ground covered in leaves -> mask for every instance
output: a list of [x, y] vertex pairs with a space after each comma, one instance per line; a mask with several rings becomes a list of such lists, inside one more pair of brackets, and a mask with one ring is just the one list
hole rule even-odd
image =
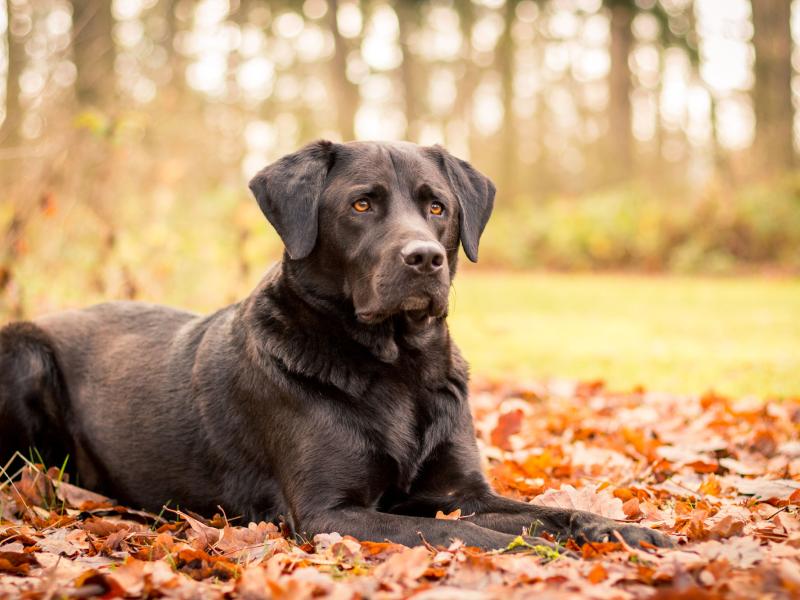
[[[701, 397], [679, 397], [645, 392], [611, 393], [600, 384], [475, 385], [473, 399], [476, 427], [489, 477], [500, 492], [540, 504], [587, 509], [620, 520], [635, 522], [672, 534], [680, 543], [673, 551], [630, 547], [615, 541], [578, 546], [570, 541], [564, 554], [523, 547], [486, 553], [454, 541], [448, 549], [422, 545], [413, 549], [385, 542], [365, 542], [331, 532], [302, 543], [287, 539], [279, 526], [267, 523], [239, 524], [233, 515], [220, 514], [210, 520], [182, 511], [152, 515], [127, 508], [64, 482], [57, 467], [45, 472], [29, 463], [7, 468], [0, 489], [0, 597], [56, 598], [117, 597], [248, 598], [383, 598], [450, 599], [540, 597], [637, 598], [800, 597], [800, 398], [765, 401], [754, 399], [734, 400], [709, 393]], [[470, 518], [457, 512], [440, 518]]]

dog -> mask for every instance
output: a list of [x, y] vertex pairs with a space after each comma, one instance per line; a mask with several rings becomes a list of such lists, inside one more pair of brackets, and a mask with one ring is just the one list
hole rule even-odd
[[[37, 448], [45, 460], [60, 464], [66, 455], [81, 485], [154, 512], [168, 502], [208, 515], [219, 507], [250, 520], [284, 521], [298, 536], [334, 531], [368, 540], [447, 545], [454, 539], [485, 549], [505, 548], [521, 533], [547, 532], [561, 540], [602, 541], [619, 534], [629, 543], [671, 546], [670, 539], [654, 530], [613, 521], [587, 512], [531, 505], [495, 494], [482, 473], [468, 399], [468, 367], [451, 338], [446, 323], [449, 287], [456, 272], [459, 243], [470, 261], [477, 261], [479, 240], [493, 209], [495, 187], [487, 177], [440, 146], [424, 147], [409, 143], [316, 141], [262, 169], [249, 184], [259, 206], [286, 246], [283, 256], [246, 299], [205, 317], [144, 302], [113, 302], [9, 324], [0, 331], [0, 458]], [[459, 520], [434, 519], [435, 512], [459, 509], [470, 517]]]

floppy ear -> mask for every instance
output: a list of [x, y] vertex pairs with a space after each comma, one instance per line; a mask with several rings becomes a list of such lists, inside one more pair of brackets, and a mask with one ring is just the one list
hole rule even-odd
[[442, 167], [448, 179], [459, 204], [459, 219], [461, 243], [468, 258], [473, 262], [477, 262], [479, 240], [491, 214], [496, 190], [494, 184], [485, 176], [472, 167], [467, 161], [456, 158], [441, 146], [437, 145], [433, 147], [437, 152], [442, 163]]
[[256, 199], [260, 208], [281, 238], [291, 259], [299, 259], [307, 257], [312, 251], [316, 243], [318, 228], [318, 205], [326, 177], [334, 158], [334, 145], [331, 141], [321, 140], [307, 145], [300, 150], [284, 157], [262, 169], [249, 183], [249, 187]]

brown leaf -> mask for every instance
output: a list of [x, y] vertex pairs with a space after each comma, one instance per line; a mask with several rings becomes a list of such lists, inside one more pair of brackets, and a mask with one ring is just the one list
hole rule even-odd
[[62, 528], [50, 530], [36, 543], [41, 551], [63, 556], [68, 557], [74, 557], [91, 549], [91, 545], [87, 539], [87, 535], [84, 531], [77, 529]]
[[593, 542], [584, 544], [579, 548], [584, 559], [588, 559], [606, 555], [613, 552], [617, 552], [623, 550], [622, 544], [615, 542]]
[[363, 556], [378, 559], [384, 559], [394, 554], [401, 553], [405, 551], [407, 547], [399, 544], [383, 542], [360, 541]]
[[459, 508], [447, 514], [440, 510], [436, 514], [434, 518], [444, 520], [459, 520], [461, 516], [461, 509]]
[[95, 536], [100, 538], [104, 538], [111, 534], [122, 530], [127, 532], [131, 530], [133, 526], [130, 522], [114, 521], [97, 517], [90, 517], [81, 523], [81, 528]]
[[570, 485], [563, 485], [560, 490], [550, 489], [533, 499], [531, 503], [535, 505], [589, 511], [613, 519], [622, 520], [626, 518], [622, 501], [614, 496], [608, 488], [598, 492], [591, 486], [587, 486], [577, 489]]
[[190, 526], [192, 533], [189, 537], [196, 542], [196, 548], [201, 549], [213, 546], [220, 540], [222, 534], [221, 530], [204, 524], [200, 520], [182, 512], [176, 511], [178, 515], [182, 517]]
[[726, 515], [710, 528], [708, 532], [710, 536], [716, 539], [728, 538], [733, 536], [737, 536], [743, 533], [746, 521], [733, 515]]
[[0, 551], [0, 573], [9, 573], [15, 575], [27, 575], [32, 567], [40, 566], [37, 560], [33, 554], [21, 552]]
[[632, 519], [640, 516], [641, 512], [638, 498], [632, 497], [627, 501], [622, 504], [622, 509], [626, 517]]
[[516, 409], [500, 415], [497, 425], [492, 431], [490, 436], [490, 440], [493, 445], [505, 450], [512, 450], [509, 437], [519, 432], [521, 428], [521, 424], [524, 414], [521, 409]]
[[89, 597], [87, 596], [110, 598], [118, 598], [125, 595], [125, 590], [112, 578], [106, 573], [92, 569], [87, 571], [74, 580], [74, 585], [77, 597]]
[[375, 569], [375, 576], [380, 580], [385, 580], [396, 581], [408, 585], [421, 578], [430, 565], [430, 555], [427, 549], [423, 546], [418, 546], [414, 548], [408, 549], [400, 553], [394, 554], [386, 561]]
[[280, 537], [279, 529], [273, 523], [261, 522], [259, 524], [251, 523], [246, 527], [233, 527], [226, 525], [222, 532], [220, 539], [215, 545], [215, 549], [227, 556], [230, 555], [236, 556], [240, 553], [263, 546], [267, 540], [274, 539]]
[[787, 479], [771, 479], [763, 477], [749, 479], [737, 476], [728, 476], [721, 479], [723, 483], [734, 488], [742, 495], [753, 496], [764, 499], [790, 499], [794, 493], [800, 491], [800, 482]]
[[71, 484], [65, 481], [55, 481], [54, 484], [57, 496], [62, 502], [66, 502], [71, 507], [80, 510], [90, 510], [103, 507], [107, 508], [111, 508], [113, 504], [112, 500], [102, 495], [92, 492]]

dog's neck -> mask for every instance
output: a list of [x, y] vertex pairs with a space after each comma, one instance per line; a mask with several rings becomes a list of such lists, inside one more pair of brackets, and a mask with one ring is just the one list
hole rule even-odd
[[[285, 258], [270, 270], [243, 306], [245, 318], [253, 319], [262, 333], [261, 340], [255, 340], [269, 355], [278, 360], [290, 371], [320, 379], [329, 379], [342, 361], [339, 353], [346, 350], [348, 340], [361, 348], [365, 358], [389, 366], [403, 359], [403, 354], [427, 352], [450, 349], [445, 317], [418, 322], [401, 313], [376, 324], [365, 324], [357, 320], [352, 301], [346, 297], [312, 287], [306, 283], [302, 266]], [[343, 378], [349, 385], [359, 379], [357, 374], [349, 373]], [[329, 381], [338, 387], [343, 387], [334, 381]]]

